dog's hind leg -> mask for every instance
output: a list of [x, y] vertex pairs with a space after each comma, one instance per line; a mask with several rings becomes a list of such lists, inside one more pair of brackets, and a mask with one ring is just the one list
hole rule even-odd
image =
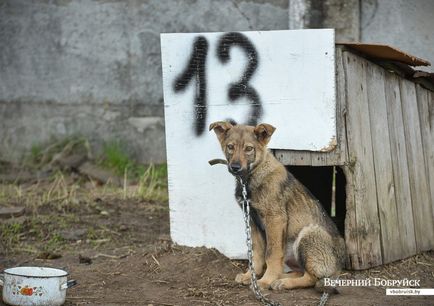
[[294, 278], [284, 278], [276, 280], [272, 283], [270, 287], [274, 290], [291, 289], [300, 288], [313, 287], [317, 281], [317, 278], [311, 275], [307, 272], [305, 272], [302, 277]]

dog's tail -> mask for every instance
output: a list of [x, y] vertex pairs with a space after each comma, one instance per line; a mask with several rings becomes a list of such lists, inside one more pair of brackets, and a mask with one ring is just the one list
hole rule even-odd
[[[321, 293], [336, 294], [340, 293], [339, 292], [336, 286], [330, 286], [328, 285], [326, 286], [324, 278], [322, 278], [317, 281], [314, 288], [315, 288], [315, 290]], [[333, 278], [334, 281], [337, 278]]]

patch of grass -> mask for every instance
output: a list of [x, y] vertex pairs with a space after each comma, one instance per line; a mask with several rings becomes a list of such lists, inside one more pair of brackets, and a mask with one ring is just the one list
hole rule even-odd
[[78, 217], [71, 214], [69, 215], [34, 215], [25, 219], [15, 220], [0, 225], [0, 244], [3, 248], [1, 251], [13, 253], [23, 251], [32, 253], [36, 253], [40, 251], [49, 252], [58, 251], [68, 246], [68, 241], [65, 240], [60, 233], [61, 230], [65, 230], [71, 227], [71, 225], [79, 222]]
[[98, 234], [97, 233], [97, 232], [94, 227], [89, 227], [87, 230], [87, 236], [86, 234], [87, 239], [91, 240], [95, 240], [100, 238]]
[[30, 155], [30, 160], [35, 163], [41, 159], [43, 154], [43, 149], [42, 145], [38, 144], [34, 144], [33, 146], [32, 144]]
[[106, 167], [116, 172], [119, 176], [123, 176], [126, 171], [132, 174], [134, 168], [136, 168], [134, 162], [130, 159], [128, 155], [123, 149], [119, 142], [112, 142], [105, 145], [103, 149], [103, 156], [101, 160], [101, 164]]
[[53, 233], [55, 234], [52, 234], [48, 241], [44, 244], [43, 249], [44, 251], [51, 252], [56, 251], [60, 249], [64, 246], [65, 242], [64, 238], [57, 233]]
[[[124, 149], [120, 142], [110, 142], [105, 145], [103, 151], [103, 155], [100, 159], [99, 164], [116, 172], [117, 175], [124, 176], [126, 172], [129, 178], [138, 178], [146, 174], [148, 170], [149, 166], [138, 163], [131, 159], [127, 152]], [[161, 179], [165, 179], [167, 176], [167, 164], [162, 164], [160, 165], [152, 165], [156, 178]]]
[[[155, 165], [145, 165], [135, 162], [129, 155], [120, 141], [112, 141], [104, 145], [102, 155], [95, 161], [101, 166], [112, 171], [124, 180], [124, 185], [122, 189], [117, 190], [113, 190], [112, 194], [121, 193], [123, 198], [139, 197], [144, 200], [151, 201], [167, 201], [168, 197], [167, 192], [167, 164]], [[66, 182], [62, 172], [55, 172], [51, 177], [51, 186], [41, 194], [35, 193], [36, 197], [32, 200], [34, 204], [32, 206], [34, 211], [41, 206], [55, 206], [56, 211], [68, 212], [72, 204], [77, 203], [76, 193], [80, 186]], [[69, 137], [46, 146], [34, 145], [31, 150], [30, 157], [30, 161], [33, 167], [40, 168], [53, 162], [60, 156], [67, 156], [74, 153], [84, 153], [91, 157], [90, 145], [88, 141], [81, 137]], [[0, 194], [0, 200], [5, 196]]]
[[155, 178], [161, 182], [162, 180], [166, 186], [167, 184], [167, 173], [168, 169], [167, 168], [167, 164], [159, 164], [154, 166], [155, 168]]
[[[100, 163], [101, 165], [113, 170], [118, 175], [124, 177], [125, 184], [124, 187], [124, 198], [131, 197], [138, 197], [144, 200], [151, 201], [162, 201], [164, 202], [168, 200], [167, 189], [167, 164], [153, 165], [146, 165], [140, 164], [132, 160], [124, 150], [119, 142], [114, 142], [107, 144], [104, 148], [104, 155]], [[127, 179], [138, 180], [137, 188], [131, 193], [127, 190]]]
[[168, 201], [167, 184], [167, 165], [157, 165], [159, 166], [150, 165], [143, 174], [140, 178], [137, 190], [136, 191], [136, 196], [148, 201], [160, 201], [164, 202]]
[[21, 234], [23, 233], [24, 229], [22, 223], [16, 222], [12, 222], [10, 223], [0, 224], [0, 245], [3, 245], [6, 250], [11, 249], [15, 246], [19, 244]]
[[72, 213], [68, 214], [65, 214], [58, 216], [58, 227], [61, 229], [66, 229], [70, 228], [71, 224], [76, 224], [80, 223], [80, 218], [76, 214]]
[[48, 187], [49, 188], [38, 197], [39, 201], [36, 201], [37, 204], [35, 208], [42, 205], [50, 206], [52, 208], [56, 211], [65, 213], [70, 210], [79, 204], [77, 200], [77, 191], [80, 187], [78, 185], [72, 182], [68, 182], [62, 172], [56, 172], [53, 177], [52, 181]]
[[[97, 245], [110, 241], [117, 241], [122, 235], [115, 232], [108, 225], [100, 226], [91, 222], [83, 224], [82, 217], [91, 214], [98, 218], [109, 218], [98, 213], [105, 210], [112, 211], [103, 203], [111, 203], [114, 214], [116, 210], [117, 199], [132, 199], [135, 203], [145, 201], [148, 207], [159, 208], [165, 206], [160, 204], [168, 201], [167, 188], [167, 165], [143, 165], [132, 160], [119, 144], [111, 143], [105, 147], [100, 165], [111, 169], [124, 179], [124, 184], [120, 187], [109, 184], [101, 185], [96, 184], [85, 176], [69, 171], [63, 172], [54, 166], [50, 176], [36, 181], [32, 184], [6, 183], [0, 185], [0, 205], [9, 206], [24, 206], [26, 210], [25, 216], [0, 222], [0, 254], [21, 252], [32, 253], [37, 253], [41, 251], [54, 251], [65, 250], [72, 247], [70, 242], [64, 239], [64, 233], [71, 228], [87, 226], [88, 230], [85, 242]], [[82, 138], [69, 138], [46, 147], [34, 145], [29, 155], [34, 163], [33, 171], [36, 167], [45, 166], [52, 166], [51, 162], [56, 160], [57, 154], [74, 154], [81, 150], [88, 151], [88, 142]]]

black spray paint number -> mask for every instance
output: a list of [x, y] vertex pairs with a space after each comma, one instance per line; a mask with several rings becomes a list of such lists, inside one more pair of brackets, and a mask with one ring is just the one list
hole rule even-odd
[[217, 55], [221, 63], [227, 63], [230, 59], [230, 48], [233, 46], [237, 46], [243, 49], [246, 53], [248, 60], [248, 65], [240, 81], [230, 84], [228, 95], [230, 101], [234, 101], [242, 97], [247, 97], [251, 102], [252, 109], [248, 121], [248, 125], [256, 125], [258, 120], [262, 114], [262, 107], [259, 96], [254, 88], [249, 85], [248, 83], [258, 66], [258, 56], [253, 44], [249, 41], [247, 37], [240, 33], [226, 33], [220, 40], [217, 49]]
[[207, 97], [206, 92], [207, 87], [206, 84], [206, 75], [205, 71], [206, 59], [208, 51], [208, 42], [205, 37], [201, 36], [195, 39], [193, 46], [193, 51], [188, 64], [184, 71], [176, 78], [174, 85], [175, 92], [184, 91], [189, 83], [194, 77], [196, 80], [196, 85], [194, 105], [196, 116], [195, 129], [196, 135], [201, 135], [205, 129], [206, 117], [207, 117], [206, 100]]
[[[247, 67], [244, 72], [240, 81], [229, 84], [228, 97], [232, 103], [244, 96], [251, 101], [251, 111], [247, 123], [251, 125], [256, 125], [261, 116], [263, 111], [259, 95], [254, 88], [249, 85], [249, 81], [256, 70], [258, 66], [258, 55], [254, 46], [247, 37], [240, 33], [225, 33], [219, 41], [217, 47], [217, 56], [220, 62], [224, 64], [230, 60], [230, 48], [234, 46], [239, 47], [244, 50], [248, 59]], [[196, 136], [200, 136], [205, 130], [207, 114], [207, 106], [206, 102], [207, 96], [207, 91], [205, 67], [208, 50], [208, 43], [205, 37], [199, 36], [194, 42], [193, 47], [193, 51], [187, 66], [181, 74], [176, 79], [174, 85], [175, 92], [184, 91], [189, 83], [195, 78], [196, 86], [194, 104], [196, 119], [194, 124]]]

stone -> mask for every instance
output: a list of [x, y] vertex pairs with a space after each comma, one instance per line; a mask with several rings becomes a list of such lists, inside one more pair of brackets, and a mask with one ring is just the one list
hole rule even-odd
[[25, 207], [17, 206], [9, 206], [7, 207], [0, 207], [0, 218], [7, 218], [18, 217], [24, 214], [25, 212]]

